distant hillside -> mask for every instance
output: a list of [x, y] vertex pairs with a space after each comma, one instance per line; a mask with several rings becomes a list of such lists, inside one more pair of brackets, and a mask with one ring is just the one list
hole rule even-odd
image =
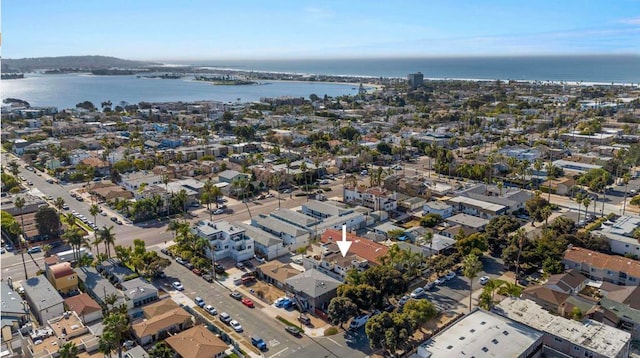
[[28, 72], [38, 69], [52, 70], [57, 69], [99, 69], [115, 67], [128, 68], [143, 67], [145, 66], [160, 65], [159, 63], [139, 61], [126, 60], [113, 57], [101, 56], [63, 56], [59, 57], [44, 57], [34, 58], [12, 59], [2, 59], [3, 68], [6, 64], [11, 71]]

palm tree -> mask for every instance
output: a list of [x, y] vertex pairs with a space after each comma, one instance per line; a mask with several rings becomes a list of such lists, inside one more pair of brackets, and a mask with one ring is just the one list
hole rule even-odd
[[168, 346], [164, 342], [160, 342], [155, 344], [153, 348], [149, 351], [149, 357], [152, 358], [173, 358], [175, 354], [175, 352]]
[[62, 211], [65, 205], [65, 200], [61, 197], [57, 197], [54, 202], [54, 206], [58, 209], [58, 212], [60, 224], [59, 231], [59, 236], [62, 232]]
[[79, 249], [88, 241], [84, 237], [82, 233], [79, 229], [75, 227], [71, 227], [62, 235], [62, 239], [71, 247], [74, 253], [74, 258], [76, 262], [79, 262]]
[[591, 201], [588, 197], [584, 197], [586, 198], [583, 198], [582, 203], [585, 207], [585, 219], [588, 215], [588, 208], [591, 202]]
[[630, 173], [628, 172], [624, 174], [622, 178], [625, 185], [625, 188], [623, 200], [622, 215], [626, 214], [625, 213], [626, 207], [626, 202], [628, 191], [628, 184], [631, 179]]
[[188, 196], [185, 189], [181, 189], [176, 195], [175, 197], [177, 202], [181, 204], [181, 207], [183, 215], [186, 220], [186, 211], [187, 211], [186, 207]]
[[518, 245], [518, 253], [516, 263], [515, 280], [513, 281], [517, 282], [519, 271], [520, 256], [521, 256], [522, 249], [527, 239], [526, 232], [523, 228], [519, 228], [516, 232], [515, 234]]
[[477, 275], [483, 268], [483, 264], [475, 254], [470, 254], [465, 256], [463, 260], [463, 272], [464, 276], [470, 280], [469, 299], [469, 311], [471, 311], [472, 307], [473, 280], [477, 277]]
[[8, 165], [9, 167], [9, 171], [17, 180], [19, 177], [20, 172], [19, 165], [15, 160], [11, 160]]
[[212, 220], [211, 206], [210, 205], [213, 200], [211, 193], [213, 186], [214, 186], [210, 178], [204, 183], [203, 187], [200, 200], [205, 204], [208, 212], [209, 212], [210, 216], [210, 220]]
[[122, 313], [116, 312], [110, 312], [103, 320], [103, 337], [107, 333], [111, 340], [110, 344], [111, 343], [115, 343], [119, 358], [122, 358], [122, 341], [125, 336], [125, 334], [128, 330], [129, 326], [127, 315]]
[[232, 185], [231, 186], [235, 189], [237, 194], [237, 189], [240, 189], [240, 196], [242, 199], [242, 201], [245, 205], [250, 216], [251, 219], [252, 217], [251, 212], [247, 202], [245, 199], [245, 191], [249, 184], [248, 180], [244, 176], [240, 176], [238, 177], [232, 181]]
[[[533, 166], [537, 173], [539, 173], [541, 170], [543, 166], [542, 160], [539, 158], [537, 158], [534, 162]], [[538, 190], [540, 185], [540, 184], [538, 181]]]
[[426, 231], [422, 238], [423, 239], [425, 244], [428, 243], [429, 245], [429, 263], [428, 261], [429, 270], [431, 270], [432, 251], [433, 237], [433, 232], [429, 231]]
[[108, 257], [112, 257], [111, 256], [110, 248], [113, 247], [115, 251], [115, 243], [116, 239], [115, 234], [111, 231], [113, 230], [113, 226], [103, 226], [99, 233], [100, 237], [100, 241], [105, 244], [105, 251]]
[[[28, 275], [26, 265], [24, 258], [24, 246], [23, 244], [25, 240], [24, 235], [25, 234], [24, 227], [24, 221], [23, 210], [25, 203], [25, 199], [22, 197], [15, 197], [14, 204], [16, 208], [20, 211], [21, 223], [21, 233], [18, 237], [19, 245], [20, 245], [21, 257], [23, 265], [25, 276], [25, 280], [28, 279]], [[9, 164], [13, 163], [15, 162], [12, 162]]]
[[113, 332], [108, 331], [104, 332], [104, 330], [99, 339], [99, 343], [98, 350], [105, 355], [105, 357], [111, 358], [112, 352], [118, 348], [118, 343], [115, 336]]
[[79, 350], [77, 346], [76, 346], [74, 342], [67, 342], [60, 348], [58, 352], [60, 356], [60, 358], [74, 358], [78, 357]]
[[554, 170], [554, 166], [552, 162], [547, 163], [545, 170], [546, 169], [548, 185], [548, 200], [546, 201], [550, 202], [551, 188], [551, 180], [555, 178], [555, 177], [553, 174]]
[[577, 193], [575, 200], [578, 205], [578, 222], [580, 222], [581, 209], [581, 205], [582, 205], [584, 199], [582, 194], [580, 192], [578, 195]]

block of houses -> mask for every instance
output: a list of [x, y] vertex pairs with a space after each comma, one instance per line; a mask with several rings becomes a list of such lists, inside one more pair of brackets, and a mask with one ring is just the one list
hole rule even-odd
[[81, 293], [81, 294], [67, 298], [63, 301], [67, 309], [67, 310], [75, 312], [85, 325], [102, 319], [103, 317], [102, 307], [86, 293]]
[[291, 224], [269, 215], [259, 214], [261, 215], [254, 216], [251, 220], [251, 225], [282, 239], [288, 250], [294, 251], [298, 248], [307, 246], [312, 234], [308, 230], [296, 225]]
[[207, 256], [216, 260], [220, 260], [224, 258], [231, 258], [238, 262], [248, 260], [254, 256], [254, 242], [252, 238], [245, 234], [245, 230], [240, 226], [224, 220], [213, 221], [207, 220], [200, 220], [192, 230], [198, 237], [202, 237], [208, 240], [209, 244], [205, 251]]
[[304, 310], [315, 312], [317, 310], [326, 311], [331, 299], [337, 296], [337, 287], [341, 285], [341, 282], [315, 269], [310, 269], [286, 280], [286, 285], [287, 291], [293, 293], [297, 301], [302, 305]]
[[127, 279], [135, 274], [133, 271], [121, 263], [119, 259], [115, 258], [109, 258], [96, 266], [96, 270], [109, 280], [112, 284], [118, 284], [123, 283]]
[[114, 295], [117, 297], [114, 307], [118, 307], [124, 305], [126, 305], [124, 297], [121, 291], [116, 288], [111, 282], [100, 274], [95, 268], [89, 267], [79, 267], [74, 269], [78, 276], [80, 282], [79, 286], [83, 292], [85, 292], [91, 296], [95, 301], [103, 307], [108, 307], [104, 297]]
[[522, 190], [518, 188], [499, 188], [495, 185], [478, 184], [463, 190], [457, 193], [460, 196], [469, 198], [492, 204], [501, 205], [506, 207], [506, 211], [498, 212], [498, 214], [505, 213], [513, 213], [521, 209], [524, 209], [526, 201], [531, 198], [531, 193], [528, 191]]
[[640, 227], [640, 216], [636, 215], [624, 215], [612, 221], [605, 221], [597, 230], [592, 231], [592, 235], [599, 235], [606, 238], [608, 241], [610, 246], [611, 252], [621, 255], [630, 255], [637, 258], [640, 257], [640, 241], [633, 237], [633, 230]]
[[493, 311], [503, 316], [544, 333], [543, 340], [543, 345], [566, 356], [575, 357], [591, 357], [598, 358], [613, 357], [620, 358], [628, 356], [630, 347], [631, 335], [627, 332], [608, 326], [596, 321], [586, 319], [581, 322], [555, 315], [548, 312], [531, 300], [509, 297], [498, 304]]
[[219, 337], [210, 331], [203, 325], [198, 325], [167, 338], [164, 342], [169, 346], [182, 358], [218, 358], [227, 356], [224, 352], [230, 348], [228, 344], [224, 343]]
[[56, 290], [64, 294], [74, 291], [78, 289], [78, 278], [75, 272], [71, 266], [71, 263], [67, 262], [64, 262], [53, 265], [47, 266], [46, 269], [45, 274], [48, 280], [49, 280]]
[[[143, 308], [143, 318], [137, 321], [132, 323], [132, 331], [137, 341], [141, 345], [147, 345], [169, 336], [169, 333], [176, 333], [193, 326], [193, 317], [187, 312], [171, 300], [165, 299]], [[174, 304], [172, 309], [166, 309], [168, 303], [164, 301], [169, 301]], [[162, 312], [158, 313], [156, 305], [162, 307]]]
[[574, 247], [570, 246], [565, 252], [563, 262], [568, 269], [575, 269], [587, 277], [593, 280], [608, 282], [619, 285], [640, 286], [640, 261], [635, 260], [621, 256], [610, 255], [578, 247]]
[[617, 289], [607, 292], [605, 296], [600, 299], [599, 306], [600, 312], [590, 313], [589, 317], [598, 321], [631, 333], [634, 339], [640, 338], [640, 287], [617, 286]]
[[64, 313], [64, 300], [52, 284], [48, 281], [44, 275], [39, 275], [28, 279], [22, 283], [22, 287], [24, 288], [25, 298], [28, 303], [32, 313], [41, 325], [44, 325], [47, 321], [60, 316]]

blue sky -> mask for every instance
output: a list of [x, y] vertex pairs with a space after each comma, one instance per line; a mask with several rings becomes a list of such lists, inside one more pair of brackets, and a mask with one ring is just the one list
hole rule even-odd
[[172, 61], [203, 59], [243, 59], [470, 56], [580, 54], [640, 54], [640, 0], [521, 0], [396, 1], [386, 0], [292, 1], [238, 0], [232, 1], [198, 0], [171, 1], [159, 0], [3, 0], [2, 5], [2, 56], [6, 58], [75, 55], [104, 55], [132, 59]]

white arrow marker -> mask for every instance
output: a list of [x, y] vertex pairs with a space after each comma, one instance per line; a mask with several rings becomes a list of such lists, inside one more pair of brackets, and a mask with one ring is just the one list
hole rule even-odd
[[337, 242], [337, 244], [343, 257], [345, 257], [352, 243], [351, 241], [347, 241], [346, 225], [342, 225], [342, 240]]

